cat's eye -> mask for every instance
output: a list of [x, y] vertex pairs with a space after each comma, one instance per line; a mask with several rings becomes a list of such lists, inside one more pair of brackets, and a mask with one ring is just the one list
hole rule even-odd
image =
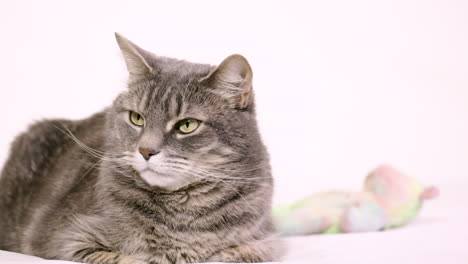
[[145, 122], [145, 121], [142, 115], [138, 113], [131, 111], [130, 112], [129, 118], [131, 122], [131, 123], [137, 126], [144, 126]]
[[176, 124], [176, 127], [181, 133], [186, 134], [192, 133], [194, 131], [199, 127], [200, 123], [201, 122], [195, 119], [185, 119], [180, 121]]

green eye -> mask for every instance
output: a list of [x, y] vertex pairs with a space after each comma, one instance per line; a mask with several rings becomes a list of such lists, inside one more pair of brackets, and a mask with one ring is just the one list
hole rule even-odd
[[144, 120], [143, 116], [135, 112], [130, 111], [130, 116], [129, 118], [131, 122], [132, 123], [137, 126], [143, 126], [145, 124], [145, 120]]
[[194, 131], [199, 127], [200, 121], [193, 119], [185, 119], [180, 121], [179, 121], [176, 126], [176, 127], [181, 133], [186, 134], [192, 133]]

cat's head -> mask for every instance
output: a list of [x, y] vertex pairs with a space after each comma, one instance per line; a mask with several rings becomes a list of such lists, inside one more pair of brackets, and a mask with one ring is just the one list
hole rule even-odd
[[118, 97], [109, 111], [107, 119], [108, 148], [111, 155], [119, 156], [117, 169], [123, 174], [127, 174], [125, 168], [131, 167], [137, 180], [153, 187], [169, 191], [174, 191], [191, 184], [203, 181], [216, 181], [242, 177], [257, 177], [264, 167], [267, 158], [257, 130], [252, 89], [252, 71], [246, 59], [239, 55], [229, 56], [218, 66], [199, 64], [157, 56], [144, 50], [116, 33], [117, 41], [123, 54], [129, 73], [128, 90]]

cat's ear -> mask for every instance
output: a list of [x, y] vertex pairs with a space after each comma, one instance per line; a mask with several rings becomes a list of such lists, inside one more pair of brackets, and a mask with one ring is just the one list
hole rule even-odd
[[151, 59], [154, 55], [147, 51], [139, 47], [118, 33], [115, 33], [116, 40], [121, 50], [128, 70], [131, 76], [135, 77], [145, 75], [153, 71], [151, 64]]
[[200, 82], [213, 88], [216, 93], [226, 98], [233, 108], [246, 109], [252, 102], [252, 79], [253, 75], [252, 70], [247, 60], [241, 55], [236, 54], [228, 57], [216, 68], [207, 76], [201, 79]]

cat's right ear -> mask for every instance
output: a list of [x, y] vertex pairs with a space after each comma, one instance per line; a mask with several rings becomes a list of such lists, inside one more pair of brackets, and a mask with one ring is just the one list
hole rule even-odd
[[207, 85], [213, 88], [216, 93], [227, 99], [231, 107], [239, 109], [245, 109], [253, 103], [252, 88], [252, 70], [247, 60], [242, 55], [235, 54], [228, 57], [206, 77], [205, 77], [198, 81]]
[[151, 64], [152, 60], [151, 59], [154, 55], [147, 51], [146, 51], [130, 41], [118, 33], [115, 33], [116, 40], [122, 52], [126, 65], [131, 77], [143, 76], [153, 71], [153, 68]]

